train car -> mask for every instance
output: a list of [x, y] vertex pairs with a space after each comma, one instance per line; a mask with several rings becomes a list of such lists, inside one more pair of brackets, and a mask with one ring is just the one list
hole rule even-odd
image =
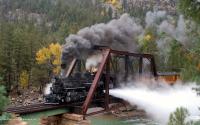
[[163, 80], [167, 83], [171, 85], [175, 84], [177, 81], [181, 79], [180, 77], [180, 73], [174, 72], [158, 72], [158, 79]]

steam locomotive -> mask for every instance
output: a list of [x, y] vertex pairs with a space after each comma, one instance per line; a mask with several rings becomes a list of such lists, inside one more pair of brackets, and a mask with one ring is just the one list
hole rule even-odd
[[[59, 76], [52, 78], [51, 82], [52, 84], [52, 86], [50, 88], [50, 93], [46, 95], [44, 95], [45, 103], [48, 104], [57, 104], [75, 102], [79, 102], [84, 101], [87, 96], [88, 92], [93, 81], [95, 76], [95, 73], [92, 73], [88, 71], [84, 72], [86, 73], [77, 72], [67, 77], [63, 77]], [[105, 85], [105, 74], [102, 74], [102, 75], [95, 93], [94, 98], [99, 98], [103, 96], [104, 95]], [[113, 77], [112, 80], [113, 82]]]

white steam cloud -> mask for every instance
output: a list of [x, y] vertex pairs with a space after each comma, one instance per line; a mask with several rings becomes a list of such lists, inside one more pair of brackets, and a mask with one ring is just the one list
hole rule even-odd
[[167, 33], [165, 34], [176, 40], [186, 47], [187, 47], [187, 46], [189, 43], [188, 37], [186, 33], [187, 32], [186, 29], [186, 25], [185, 21], [182, 14], [181, 16], [180, 14], [177, 24], [176, 28], [175, 25], [169, 22], [171, 21], [167, 20], [164, 20], [158, 27], [158, 32], [163, 33]]
[[52, 83], [48, 83], [50, 84], [47, 84], [44, 90], [44, 95], [46, 95], [50, 94], [51, 90], [49, 89], [52, 87]]
[[156, 11], [152, 12], [150, 11], [146, 13], [145, 21], [146, 23], [146, 27], [154, 26], [156, 24], [165, 19], [166, 19], [167, 15], [166, 17], [167, 14], [166, 11]]
[[133, 105], [137, 105], [140, 108], [145, 110], [148, 116], [163, 125], [166, 125], [168, 121], [170, 113], [174, 112], [176, 109], [182, 107], [187, 108], [191, 116], [199, 116], [200, 112], [198, 108], [200, 105], [200, 98], [194, 90], [191, 89], [196, 85], [182, 85], [168, 86], [161, 83], [156, 83], [155, 82], [156, 86], [161, 86], [159, 87], [151, 86], [151, 87], [144, 85], [149, 83], [148, 82], [147, 80], [146, 82], [139, 83], [141, 82], [136, 82], [134, 83], [135, 85], [124, 87], [117, 89], [112, 90], [110, 91], [110, 95], [126, 100], [128, 102]]
[[99, 67], [97, 66], [101, 63], [103, 56], [102, 54], [95, 54], [97, 55], [93, 55], [87, 58], [86, 63], [86, 69], [89, 70], [93, 67]]

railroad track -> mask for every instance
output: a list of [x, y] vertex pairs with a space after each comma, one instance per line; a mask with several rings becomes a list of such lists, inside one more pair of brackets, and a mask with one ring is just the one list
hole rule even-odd
[[10, 107], [5, 110], [5, 112], [19, 114], [27, 114], [31, 113], [44, 111], [52, 109], [62, 108], [64, 107], [68, 108], [72, 108], [76, 107], [77, 108], [81, 108], [78, 103], [74, 104], [70, 103], [72, 104], [47, 104], [41, 103], [39, 104], [35, 104], [24, 106]]
[[[19, 114], [21, 115], [26, 114], [30, 114], [36, 112], [40, 112], [48, 110], [62, 108], [66, 107], [67, 108], [71, 111], [72, 111], [76, 110], [74, 111], [81, 113], [82, 109], [82, 106], [84, 102], [78, 102], [74, 103], [70, 103], [56, 104], [44, 104], [46, 103], [33, 104], [25, 106], [8, 107], [5, 111], [5, 112]], [[94, 103], [94, 104], [90, 106], [92, 107], [98, 107], [95, 105], [100, 103], [103, 99], [101, 98], [99, 99], [93, 100], [92, 103]], [[116, 101], [116, 98], [112, 98], [114, 97], [110, 98], [110, 101]]]

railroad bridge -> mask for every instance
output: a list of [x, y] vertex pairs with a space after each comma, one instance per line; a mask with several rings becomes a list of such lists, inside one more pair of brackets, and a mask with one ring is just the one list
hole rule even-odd
[[[10, 107], [6, 109], [6, 112], [18, 114], [24, 119], [31, 125], [38, 125], [41, 117], [57, 116], [57, 115], [69, 113], [77, 114], [82, 117], [80, 118], [83, 120], [87, 119], [88, 116], [90, 116], [101, 113], [111, 111], [113, 108], [112, 104], [123, 104], [122, 107], [126, 105], [124, 101], [120, 99], [109, 96], [109, 92], [110, 76], [113, 71], [119, 67], [123, 69], [123, 77], [125, 81], [131, 75], [136, 75], [142, 76], [145, 71], [144, 70], [144, 69], [148, 69], [150, 74], [149, 76], [154, 79], [158, 79], [159, 76], [156, 69], [156, 65], [155, 63], [154, 56], [150, 54], [130, 53], [130, 52], [114, 50], [107, 47], [96, 47], [95, 49], [101, 52], [103, 56], [101, 63], [99, 65], [93, 81], [88, 92], [86, 97], [84, 101], [80, 102], [76, 102], [59, 104], [37, 104], [19, 107]], [[104, 91], [105, 93], [101, 98], [95, 99], [94, 100], [94, 95], [99, 83], [99, 81], [103, 73], [105, 73], [106, 82], [104, 83], [105, 85]], [[72, 73], [74, 69], [74, 68], [78, 63], [77, 64], [77, 59], [74, 59], [70, 65], [68, 70], [67, 73], [68, 75]], [[167, 74], [167, 79], [171, 79], [168, 77], [173, 76], [174, 80], [174, 81], [179, 78], [174, 76], [179, 76], [176, 74]], [[144, 60], [150, 61], [149, 62], [148, 68], [144, 67]], [[123, 61], [123, 66], [118, 64], [119, 60]], [[121, 106], [115, 106], [115, 108], [119, 108]], [[162, 74], [162, 77], [166, 76]], [[92, 108], [94, 109], [95, 107], [95, 110], [91, 110]]]

